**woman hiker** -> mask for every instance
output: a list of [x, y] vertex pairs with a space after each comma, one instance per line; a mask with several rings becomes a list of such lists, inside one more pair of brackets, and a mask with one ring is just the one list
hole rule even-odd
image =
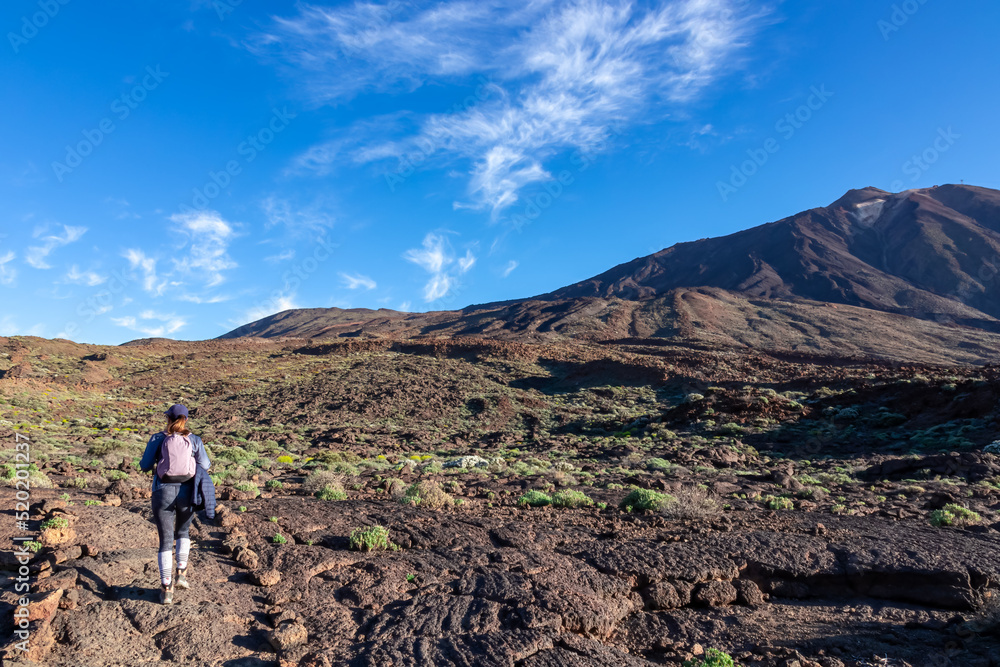
[[[159, 535], [158, 563], [162, 587], [160, 597], [162, 604], [172, 604], [174, 585], [182, 589], [190, 588], [185, 576], [190, 548], [189, 530], [195, 514], [195, 489], [200, 480], [207, 480], [210, 463], [202, 440], [188, 429], [189, 410], [183, 405], [177, 403], [164, 413], [168, 419], [166, 429], [150, 438], [139, 466], [145, 472], [154, 471], [152, 490], [152, 511]], [[172, 558], [176, 541], [177, 573], [176, 582], [172, 580]], [[212, 504], [214, 510], [214, 489], [212, 489]]]

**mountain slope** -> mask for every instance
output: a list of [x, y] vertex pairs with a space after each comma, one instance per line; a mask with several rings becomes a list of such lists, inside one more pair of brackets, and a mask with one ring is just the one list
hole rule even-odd
[[1000, 192], [968, 186], [944, 186], [893, 195], [874, 188], [852, 191], [827, 208], [820, 208], [724, 237], [681, 244], [619, 266], [600, 275], [540, 297], [549, 300], [595, 296], [641, 300], [681, 287], [719, 287], [751, 298], [804, 299], [852, 305], [939, 321], [946, 319], [995, 331], [1000, 311], [1000, 291], [990, 289], [1000, 257]]
[[831, 205], [723, 237], [681, 244], [618, 266], [587, 280], [533, 298], [470, 306], [461, 310], [413, 314], [386, 310], [311, 309], [286, 311], [242, 327], [222, 337], [378, 337], [392, 338], [474, 336], [541, 341], [568, 338], [598, 342], [622, 339], [668, 339], [676, 343], [841, 356], [877, 357], [934, 363], [982, 363], [1000, 360], [1000, 296], [995, 288], [1000, 261], [1000, 192], [968, 186], [946, 186], [892, 194], [873, 188], [852, 191]]

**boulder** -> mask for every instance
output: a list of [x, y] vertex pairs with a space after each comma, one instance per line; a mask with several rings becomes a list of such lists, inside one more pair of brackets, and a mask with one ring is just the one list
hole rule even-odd
[[257, 570], [252, 573], [252, 578], [255, 583], [260, 586], [265, 587], [273, 586], [279, 583], [281, 579], [281, 575], [279, 571], [275, 569], [267, 569], [265, 570]]
[[739, 596], [736, 588], [730, 582], [722, 581], [712, 581], [697, 585], [692, 594], [692, 604], [702, 607], [716, 607], [727, 606], [737, 601]]
[[268, 638], [271, 645], [278, 651], [285, 651], [299, 645], [305, 644], [308, 638], [308, 632], [303, 624], [296, 622], [284, 622], [277, 628], [269, 633]]
[[744, 606], [753, 607], [757, 607], [765, 604], [765, 598], [763, 593], [755, 582], [748, 580], [737, 580], [732, 583], [737, 592], [737, 603]]

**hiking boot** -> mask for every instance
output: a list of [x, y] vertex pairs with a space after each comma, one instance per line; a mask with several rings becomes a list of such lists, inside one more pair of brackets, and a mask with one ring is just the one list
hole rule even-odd
[[186, 590], [190, 588], [190, 586], [187, 580], [185, 575], [186, 569], [180, 570], [180, 568], [177, 572], [176, 582], [175, 583], [176, 587], [182, 589]]
[[172, 584], [169, 586], [161, 586], [160, 599], [162, 604], [167, 605], [173, 605], [173, 592], [174, 588]]

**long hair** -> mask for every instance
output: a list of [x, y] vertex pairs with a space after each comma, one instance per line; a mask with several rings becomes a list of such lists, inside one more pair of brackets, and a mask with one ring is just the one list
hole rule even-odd
[[165, 431], [167, 435], [178, 434], [184, 436], [190, 435], [190, 431], [187, 427], [187, 418], [183, 416], [181, 416], [172, 419], [168, 418], [168, 425]]

